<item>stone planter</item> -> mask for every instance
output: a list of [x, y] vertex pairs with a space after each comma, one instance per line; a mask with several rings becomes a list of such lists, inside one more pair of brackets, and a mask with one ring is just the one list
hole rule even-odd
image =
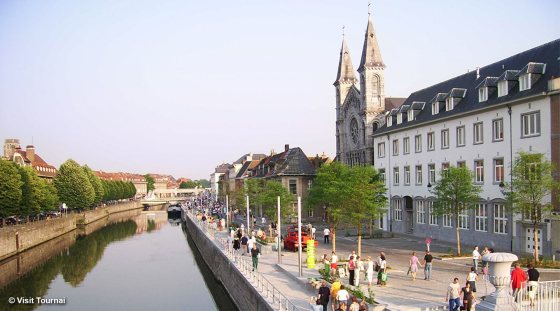
[[510, 293], [510, 278], [511, 273], [510, 271], [512, 263], [519, 259], [516, 255], [508, 253], [491, 253], [483, 256], [482, 260], [489, 263], [489, 281], [496, 287], [496, 291], [487, 296], [484, 301], [476, 305], [476, 311], [482, 311], [497, 310], [510, 311], [517, 310], [513, 297]]

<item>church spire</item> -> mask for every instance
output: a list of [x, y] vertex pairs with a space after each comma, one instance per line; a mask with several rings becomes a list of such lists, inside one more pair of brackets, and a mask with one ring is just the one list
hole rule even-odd
[[363, 72], [366, 67], [372, 68], [373, 67], [380, 67], [384, 68], [385, 66], [382, 59], [377, 40], [373, 26], [371, 14], [368, 13], [368, 23], [365, 35], [360, 65], [357, 72]]
[[344, 35], [343, 36], [343, 40], [341, 49], [337, 75], [334, 85], [337, 85], [344, 82], [348, 82], [353, 84], [358, 82], [353, 67], [349, 51], [346, 42]]

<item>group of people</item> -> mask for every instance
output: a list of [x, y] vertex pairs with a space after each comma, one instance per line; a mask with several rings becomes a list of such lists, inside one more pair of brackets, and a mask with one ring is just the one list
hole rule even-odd
[[[380, 252], [379, 257], [374, 261], [369, 255], [365, 261], [353, 251], [348, 257], [347, 270], [348, 268], [349, 285], [355, 286], [359, 286], [362, 278], [367, 282], [369, 288], [372, 286], [375, 275], [376, 284], [382, 286], [386, 285], [387, 262], [384, 252]], [[346, 271], [343, 267], [339, 267], [339, 259], [335, 251], [333, 251], [330, 260], [325, 253], [322, 257], [322, 261], [325, 271], [332, 276], [340, 277], [346, 275]]]
[[331, 309], [334, 311], [365, 311], [368, 307], [365, 301], [363, 299], [359, 304], [357, 298], [349, 294], [344, 285], [342, 285], [339, 279], [335, 279], [330, 288], [327, 286], [327, 282], [323, 280], [317, 296], [316, 305], [321, 306], [323, 311], [327, 311], [329, 300], [331, 303]]
[[231, 230], [228, 239], [228, 245], [231, 243], [235, 252], [241, 256], [250, 254], [252, 259], [252, 263], [253, 271], [257, 270], [258, 264], [258, 260], [260, 257], [260, 251], [257, 246], [257, 242], [255, 236], [251, 235], [249, 238], [242, 228], [239, 228], [237, 231]]

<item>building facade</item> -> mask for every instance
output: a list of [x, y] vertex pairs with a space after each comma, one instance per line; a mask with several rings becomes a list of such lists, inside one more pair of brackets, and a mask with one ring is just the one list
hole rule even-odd
[[4, 148], [4, 153], [3, 157], [8, 160], [12, 161], [21, 166], [28, 166], [32, 167], [38, 176], [50, 182], [53, 180], [56, 175], [57, 169], [45, 161], [37, 154], [33, 145], [27, 145], [25, 151], [21, 148], [19, 139], [5, 139], [3, 150]]
[[[560, 83], [559, 74], [560, 40], [556, 40], [462, 75], [412, 93], [400, 107], [393, 109], [385, 114], [385, 124], [373, 133], [372, 140], [375, 147], [374, 163], [385, 179], [391, 206], [383, 220], [386, 230], [451, 241], [455, 240], [454, 231], [457, 225], [461, 231], [461, 241], [470, 245], [481, 244], [500, 250], [532, 253], [537, 246], [542, 254], [549, 255], [560, 250], [558, 224], [548, 216], [538, 231], [540, 238], [538, 245], [534, 242], [532, 225], [520, 215], [511, 213], [506, 207], [503, 192], [504, 183], [511, 182], [511, 164], [519, 151], [543, 153], [556, 167], [560, 167], [560, 149], [558, 140], [560, 132]], [[457, 224], [448, 215], [438, 216], [431, 212], [433, 199], [429, 189], [449, 166], [465, 166], [474, 172], [474, 181], [482, 187], [480, 198], [475, 204], [474, 209], [461, 215]]]

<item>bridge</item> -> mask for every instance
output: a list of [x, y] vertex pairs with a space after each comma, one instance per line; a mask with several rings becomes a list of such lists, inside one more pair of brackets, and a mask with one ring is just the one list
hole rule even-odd
[[191, 189], [156, 189], [149, 192], [147, 196], [140, 201], [144, 205], [171, 204], [176, 204], [183, 201], [187, 200], [189, 198], [194, 197], [201, 193], [207, 189], [201, 188], [193, 188]]

